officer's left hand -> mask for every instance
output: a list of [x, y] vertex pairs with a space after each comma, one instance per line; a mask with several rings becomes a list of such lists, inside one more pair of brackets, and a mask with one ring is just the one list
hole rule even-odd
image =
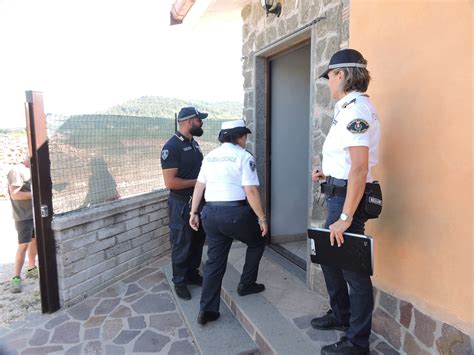
[[199, 227], [199, 216], [197, 214], [193, 214], [191, 215], [190, 216], [189, 223], [192, 229], [196, 231], [198, 231]]
[[350, 227], [351, 223], [350, 221], [343, 221], [340, 219], [334, 223], [329, 226], [330, 234], [330, 239], [331, 247], [332, 245], [333, 247], [335, 239], [338, 246], [339, 248], [344, 242], [344, 240], [343, 233]]
[[268, 230], [268, 225], [266, 221], [264, 222], [259, 222], [259, 226], [261, 231], [261, 236], [263, 237], [267, 234]]

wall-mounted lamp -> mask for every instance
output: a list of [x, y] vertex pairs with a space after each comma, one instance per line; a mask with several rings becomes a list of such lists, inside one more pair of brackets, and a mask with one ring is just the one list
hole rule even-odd
[[261, 0], [261, 4], [265, 11], [266, 11], [267, 17], [269, 13], [275, 14], [278, 18], [280, 16], [282, 9], [282, 7], [279, 1], [277, 0]]

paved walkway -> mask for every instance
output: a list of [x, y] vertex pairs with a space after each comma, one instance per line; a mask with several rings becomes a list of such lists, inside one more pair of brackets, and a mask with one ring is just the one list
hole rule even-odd
[[170, 288], [160, 268], [170, 262], [169, 257], [164, 257], [152, 265], [122, 280], [71, 308], [59, 311], [51, 315], [31, 314], [27, 320], [15, 324], [9, 328], [0, 329], [0, 341], [6, 345], [6, 354], [34, 355], [55, 353], [60, 354], [111, 354], [115, 355], [137, 353], [197, 354], [198, 352], [193, 340], [172, 297]]

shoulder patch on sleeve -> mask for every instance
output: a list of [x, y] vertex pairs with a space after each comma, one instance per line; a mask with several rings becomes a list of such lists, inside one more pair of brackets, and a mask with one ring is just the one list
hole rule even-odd
[[347, 131], [348, 129], [351, 133], [358, 134], [364, 133], [369, 129], [369, 125], [367, 121], [363, 119], [355, 119], [351, 121], [350, 121], [348, 125], [347, 126]]
[[256, 169], [256, 164], [254, 160], [253, 159], [249, 161], [250, 169], [253, 171], [257, 170]]
[[163, 149], [161, 153], [161, 157], [164, 161], [165, 160], [168, 158], [169, 154], [169, 150], [165, 149]]

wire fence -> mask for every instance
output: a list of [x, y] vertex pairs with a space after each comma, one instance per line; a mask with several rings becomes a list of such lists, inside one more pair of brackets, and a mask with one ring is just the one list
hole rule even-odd
[[[175, 119], [163, 118], [108, 115], [80, 115], [70, 116], [47, 114], [47, 127], [49, 143], [53, 197], [53, 207], [56, 214], [63, 213], [85, 208], [102, 203], [165, 188], [160, 161], [160, 152], [162, 147], [175, 131]], [[219, 145], [217, 138], [222, 120], [212, 118], [204, 121], [204, 136], [197, 138], [205, 155]]]

